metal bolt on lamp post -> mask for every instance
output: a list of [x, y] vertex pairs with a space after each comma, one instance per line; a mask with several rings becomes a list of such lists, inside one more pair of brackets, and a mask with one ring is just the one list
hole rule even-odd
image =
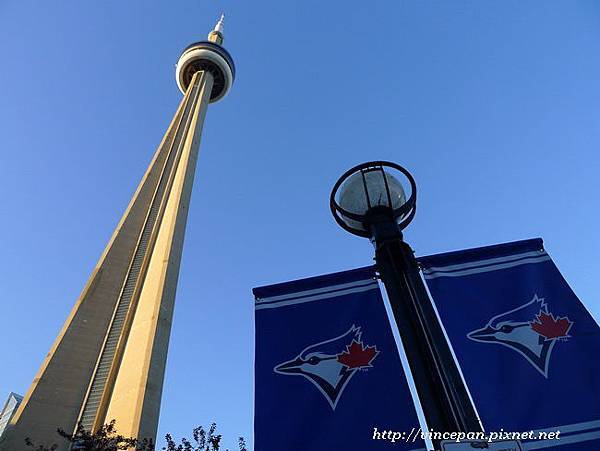
[[[337, 223], [350, 233], [371, 239], [375, 247], [376, 267], [385, 286], [404, 347], [429, 430], [441, 432], [475, 432], [482, 431], [481, 425], [420, 275], [418, 264], [413, 251], [403, 239], [402, 231], [412, 220], [416, 212], [416, 182], [408, 171], [395, 163], [380, 161], [363, 163], [349, 170], [336, 182], [330, 197], [330, 208]], [[410, 186], [410, 195], [407, 199], [402, 183], [391, 174], [392, 170], [405, 178]], [[439, 448], [439, 440], [433, 440], [434, 447]]]

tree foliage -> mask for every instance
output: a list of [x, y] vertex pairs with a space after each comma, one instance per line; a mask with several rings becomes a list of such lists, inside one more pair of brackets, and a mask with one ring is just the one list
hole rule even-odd
[[[170, 451], [220, 451], [222, 435], [216, 433], [216, 423], [212, 423], [208, 430], [206, 430], [201, 426], [195, 428], [192, 434], [193, 442], [185, 438], [182, 439], [180, 444], [175, 443], [170, 434], [166, 435], [167, 446], [163, 448], [163, 450]], [[245, 440], [241, 437], [239, 437], [238, 442], [239, 451], [247, 451]]]
[[[153, 442], [147, 439], [141, 440], [124, 436], [117, 433], [115, 425], [117, 421], [113, 420], [111, 422], [102, 426], [94, 433], [87, 431], [80, 422], [74, 434], [70, 434], [61, 429], [57, 429], [57, 433], [71, 445], [73, 451], [110, 451], [129, 450], [133, 449], [137, 451], [153, 451], [155, 448]], [[44, 445], [37, 445], [27, 438], [26, 445], [38, 451], [54, 451], [59, 447], [55, 444], [50, 446]]]
[[[117, 433], [115, 420], [101, 427], [94, 433], [87, 431], [80, 422], [74, 434], [70, 434], [61, 429], [56, 430], [58, 434], [64, 439], [71, 444], [73, 451], [117, 451], [121, 450], [154, 451], [155, 446], [152, 440], [145, 439], [141, 440], [124, 436]], [[221, 451], [221, 445], [222, 435], [216, 433], [216, 423], [212, 423], [207, 430], [200, 426], [196, 427], [192, 433], [192, 441], [182, 437], [181, 443], [176, 443], [170, 434], [166, 435], [166, 446], [161, 449], [167, 451]], [[56, 451], [59, 445], [36, 445], [28, 437], [25, 441], [27, 446], [37, 451]], [[239, 451], [248, 451], [243, 437], [239, 437], [238, 442]]]

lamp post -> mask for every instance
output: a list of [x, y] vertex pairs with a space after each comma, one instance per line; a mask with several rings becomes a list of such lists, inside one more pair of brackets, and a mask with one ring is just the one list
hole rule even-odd
[[[341, 227], [353, 234], [371, 239], [375, 247], [376, 267], [385, 286], [406, 354], [429, 430], [441, 432], [477, 432], [482, 430], [478, 418], [419, 273], [419, 268], [413, 251], [403, 239], [402, 230], [413, 220], [416, 210], [416, 182], [408, 171], [395, 163], [380, 161], [363, 163], [349, 170], [336, 182], [330, 197], [330, 207], [336, 221]], [[404, 177], [410, 185], [410, 194], [407, 199], [402, 183], [393, 175], [392, 171]], [[440, 440], [432, 440], [437, 450]]]

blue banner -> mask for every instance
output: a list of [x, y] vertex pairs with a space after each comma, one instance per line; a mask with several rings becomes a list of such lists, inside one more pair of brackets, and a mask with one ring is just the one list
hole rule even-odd
[[425, 449], [422, 440], [415, 432], [418, 428], [418, 421], [373, 268], [369, 267], [254, 289], [256, 302], [255, 409], [255, 450], [260, 451], [275, 451], [402, 450]]
[[541, 238], [524, 241], [431, 256], [419, 259], [428, 286], [448, 335], [485, 428], [489, 431], [560, 431], [559, 439], [526, 441], [524, 449], [540, 449], [559, 446], [560, 450], [600, 450], [600, 328], [570, 288], [544, 249]]

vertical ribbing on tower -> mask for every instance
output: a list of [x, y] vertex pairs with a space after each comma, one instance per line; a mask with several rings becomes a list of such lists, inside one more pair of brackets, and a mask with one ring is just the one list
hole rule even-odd
[[105, 414], [113, 391], [113, 386], [127, 340], [152, 252], [172, 185], [188, 134], [194, 132], [190, 130], [195, 114], [204, 117], [213, 83], [212, 74], [205, 72], [197, 72], [194, 77], [183, 100], [183, 113], [175, 124], [174, 139], [165, 143], [168, 147], [166, 161], [162, 168], [160, 177], [135, 249], [103, 346], [90, 383], [85, 401], [82, 408], [79, 420], [86, 430], [95, 430], [106, 422]]

